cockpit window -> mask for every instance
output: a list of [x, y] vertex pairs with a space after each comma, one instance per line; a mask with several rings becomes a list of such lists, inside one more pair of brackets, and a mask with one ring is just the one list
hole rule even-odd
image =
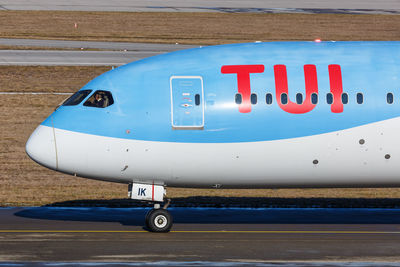
[[114, 102], [111, 92], [99, 90], [94, 93], [93, 94], [83, 105], [86, 106], [92, 107], [103, 108], [107, 107], [113, 104]]
[[77, 105], [83, 101], [92, 91], [93, 90], [80, 90], [67, 99], [62, 105], [65, 106], [70, 106]]

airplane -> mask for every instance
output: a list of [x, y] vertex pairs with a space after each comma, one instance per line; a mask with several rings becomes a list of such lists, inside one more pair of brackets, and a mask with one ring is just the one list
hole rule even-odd
[[154, 205], [145, 218], [146, 228], [154, 232], [169, 232], [172, 226], [172, 215], [166, 210], [169, 202], [166, 196], [166, 187], [211, 188], [302, 188], [325, 187], [391, 187], [400, 185], [400, 42], [394, 41], [323, 42], [305, 41], [233, 44], [202, 47], [163, 54], [130, 63], [107, 72], [91, 81], [69, 98], [38, 126], [26, 143], [26, 151], [30, 158], [47, 168], [80, 177], [127, 184], [130, 199], [146, 201]]

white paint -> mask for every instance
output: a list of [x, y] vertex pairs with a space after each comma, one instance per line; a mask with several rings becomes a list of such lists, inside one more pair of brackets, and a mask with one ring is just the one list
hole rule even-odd
[[164, 192], [164, 187], [159, 185], [147, 184], [139, 184], [135, 183], [132, 185], [131, 196], [130, 194], [131, 199], [141, 200], [154, 201], [159, 202], [163, 202]]
[[[216, 184], [221, 184], [223, 188], [289, 187], [386, 186], [400, 186], [400, 140], [398, 134], [400, 130], [400, 118], [396, 118], [341, 131], [318, 135], [284, 140], [242, 143], [182, 143], [139, 141], [98, 136], [56, 129], [58, 165], [60, 171], [88, 178], [127, 183], [133, 182], [181, 187], [211, 187]], [[39, 163], [53, 169], [55, 165], [54, 148], [50, 127], [39, 126], [27, 143], [27, 153]], [[366, 144], [359, 144], [359, 139], [364, 139]], [[385, 154], [390, 154], [390, 159], [385, 159]], [[318, 160], [318, 164], [313, 164], [313, 160]], [[125, 165], [130, 167], [124, 170]]]
[[28, 140], [26, 144], [26, 151], [29, 157], [36, 162], [42, 165], [51, 169], [57, 170], [56, 153], [55, 139], [54, 138], [53, 129], [50, 127], [38, 126], [35, 130], [31, 135]]

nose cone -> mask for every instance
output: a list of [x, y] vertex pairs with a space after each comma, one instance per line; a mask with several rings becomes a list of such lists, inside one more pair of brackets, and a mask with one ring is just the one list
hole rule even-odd
[[31, 135], [28, 140], [26, 144], [26, 152], [31, 159], [40, 164], [51, 169], [58, 170], [58, 165], [57, 152], [55, 135], [52, 127], [45, 126], [40, 124]]

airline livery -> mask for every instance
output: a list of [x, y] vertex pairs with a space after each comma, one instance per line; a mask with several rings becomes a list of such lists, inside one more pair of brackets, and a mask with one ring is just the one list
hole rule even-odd
[[40, 164], [54, 170], [82, 177], [129, 184], [130, 198], [156, 203], [146, 217], [146, 225], [152, 231], [168, 231], [172, 225], [172, 218], [168, 211], [159, 205], [164, 201], [166, 187], [231, 188], [342, 187], [371, 187], [400, 186], [400, 42], [270, 42], [203, 47], [159, 55], [125, 65], [105, 73], [91, 81], [68, 99], [33, 132], [26, 145], [27, 155]]

